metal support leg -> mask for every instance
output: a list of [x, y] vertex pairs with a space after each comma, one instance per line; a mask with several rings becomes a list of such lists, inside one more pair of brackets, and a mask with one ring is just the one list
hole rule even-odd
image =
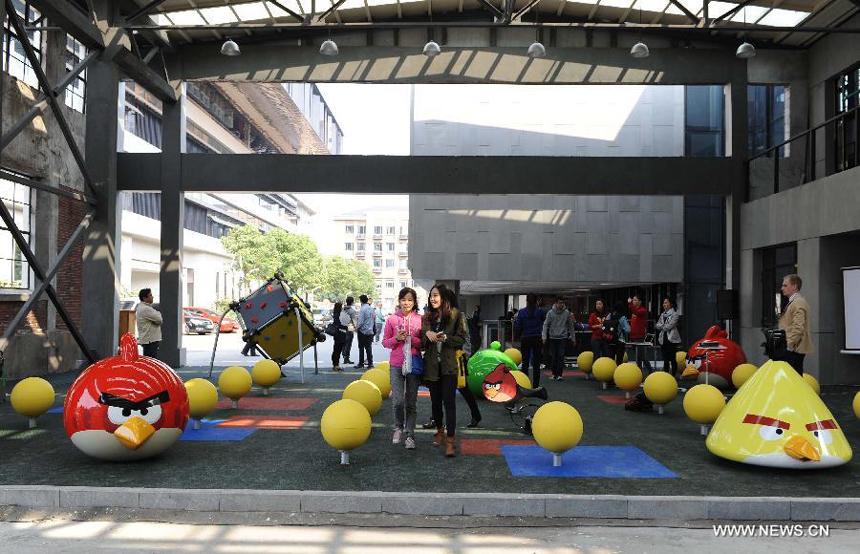
[[347, 451], [340, 451], [341, 457], [341, 465], [350, 465], [349, 456], [349, 452]]
[[317, 342], [315, 341], [313, 346], [314, 350], [314, 357], [315, 375], [319, 373], [318, 369], [318, 359]]
[[223, 319], [230, 310], [224, 312], [219, 320], [218, 328], [216, 331], [216, 336], [211, 358], [208, 378], [211, 378], [213, 370], [215, 356], [218, 342], [220, 334], [221, 323], [223, 322]]
[[303, 346], [303, 336], [302, 321], [300, 313], [297, 307], [294, 310], [296, 316], [296, 320], [298, 329], [298, 335], [299, 357], [301, 373], [301, 381], [304, 385], [305, 381], [304, 373]]
[[562, 465], [562, 458], [561, 454], [553, 453], [553, 467], [561, 467]]

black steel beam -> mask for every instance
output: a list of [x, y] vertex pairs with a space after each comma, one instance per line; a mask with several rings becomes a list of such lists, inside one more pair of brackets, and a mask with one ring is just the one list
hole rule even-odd
[[699, 19], [687, 8], [677, 0], [669, 0], [670, 2], [683, 12], [688, 19], [695, 25], [699, 25]]
[[167, 0], [152, 0], [150, 3], [142, 7], [132, 14], [125, 19], [125, 23], [130, 23], [140, 17], [144, 15], [148, 14], [156, 8]]
[[0, 202], [0, 216], [24, 256], [27, 260], [31, 269], [39, 280], [47, 283], [45, 291], [81, 350], [90, 363], [94, 363], [95, 359], [85, 340], [59, 298], [40, 266], [27, 241], [15, 223], [13, 218], [3, 202]]
[[539, 0], [531, 0], [531, 1], [513, 15], [513, 20], [517, 20], [519, 19], [528, 12], [536, 5], [541, 1]]
[[324, 21], [326, 17], [332, 13], [340, 7], [346, 0], [339, 0], [335, 3], [331, 7], [315, 19], [318, 21]]
[[32, 292], [27, 300], [12, 319], [4, 331], [0, 343], [0, 350], [3, 350], [19, 326], [33, 308], [35, 304], [45, 292], [59, 269], [84, 231], [86, 231], [95, 215], [95, 211], [91, 209], [84, 217], [70, 237], [45, 274], [45, 279], [40, 282], [38, 287]]
[[176, 102], [178, 97], [177, 92], [164, 78], [123, 45], [118, 44], [108, 48], [105, 52], [106, 56], [114, 61], [122, 71], [126, 75], [148, 90], [162, 101], [171, 103]]
[[728, 11], [716, 18], [712, 20], [712, 24], [715, 24], [719, 22], [727, 19], [733, 16], [748, 5], [752, 3], [755, 0], [745, 0]]
[[265, 0], [267, 2], [274, 5], [282, 10], [286, 12], [292, 17], [298, 21], [303, 22], [305, 21], [305, 17], [302, 16], [279, 2], [275, 0]]
[[96, 204], [96, 199], [82, 192], [69, 191], [43, 182], [21, 176], [4, 170], [0, 170], [0, 178], [6, 179], [15, 182], [40, 190], [66, 197], [75, 200], [85, 202], [92, 205]]
[[[322, 192], [400, 194], [416, 193], [469, 194], [516, 194], [637, 195], [730, 194], [735, 183], [744, 178], [743, 158], [635, 157], [608, 157], [500, 156], [496, 157], [456, 156], [348, 156], [225, 154], [183, 154], [181, 160], [183, 192]], [[161, 154], [142, 154], [120, 153], [117, 159], [117, 180], [119, 190], [154, 192], [160, 191]], [[286, 174], [296, 178], [285, 179]]]
[[58, 99], [42, 68], [39, 60], [29, 40], [26, 39], [27, 35], [23, 28], [23, 23], [17, 13], [11, 0], [6, 0], [6, 7], [9, 21], [14, 29], [17, 36], [22, 39], [18, 41], [24, 49], [27, 57], [40, 85], [48, 100], [57, 121], [88, 188], [90, 192], [94, 194], [92, 179], [86, 166], [86, 162], [67, 123]]
[[105, 45], [102, 33], [93, 23], [89, 16], [75, 7], [73, 3], [63, 0], [30, 0], [30, 4], [35, 7], [53, 23], [58, 25], [88, 48], [93, 49], [103, 49]]
[[[0, 136], [0, 151], [4, 148], [38, 115], [43, 112], [48, 103], [47, 97], [43, 92], [28, 112], [5, 132]], [[97, 50], [91, 50], [84, 59], [62, 78], [58, 84], [53, 89], [55, 95], [57, 95], [65, 89], [90, 63], [99, 53]]]

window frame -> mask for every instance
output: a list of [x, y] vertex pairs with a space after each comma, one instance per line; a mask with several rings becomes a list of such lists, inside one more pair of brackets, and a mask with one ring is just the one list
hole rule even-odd
[[[0, 265], [8, 261], [10, 265], [10, 278], [14, 277], [16, 263], [21, 266], [16, 270], [21, 272], [21, 280], [22, 284], [20, 287], [4, 286], [4, 282], [0, 280], [0, 294], [16, 295], [33, 293], [35, 283], [34, 272], [28, 261], [3, 222], [0, 222], [0, 234], [9, 233], [9, 238], [12, 248], [12, 256], [6, 259], [0, 251]], [[11, 184], [13, 188], [12, 198], [7, 200], [11, 205], [6, 204], [15, 219], [16, 211], [15, 204], [26, 206], [28, 223], [26, 230], [21, 228], [19, 223], [18, 230], [27, 238], [27, 243], [32, 250], [36, 234], [34, 226], [35, 210], [34, 203], [35, 197], [33, 188], [5, 179], [0, 179], [0, 182]], [[19, 190], [27, 194], [27, 202], [16, 200], [16, 195]], [[5, 171], [24, 177], [28, 176], [4, 168]], [[0, 197], [0, 201], [7, 201], [6, 197]], [[9, 281], [8, 285], [12, 285], [15, 281]]]
[[[13, 55], [12, 40], [20, 42], [20, 38], [15, 33], [9, 20], [9, 14], [7, 13], [3, 23], [4, 27], [3, 40], [0, 49], [2, 56], [0, 60], [0, 70], [32, 87], [36, 90], [40, 89], [37, 77], [34, 70], [31, 66], [25, 52]], [[44, 49], [46, 37], [44, 32], [37, 30], [27, 31], [29, 43], [33, 46], [41, 68], [44, 70]], [[23, 5], [25, 13], [19, 15], [23, 20], [25, 26], [30, 26], [43, 15], [30, 4], [29, 0], [19, 0]], [[22, 67], [22, 74], [13, 73], [10, 66], [10, 62], [13, 57]], [[28, 68], [31, 75], [28, 75]]]

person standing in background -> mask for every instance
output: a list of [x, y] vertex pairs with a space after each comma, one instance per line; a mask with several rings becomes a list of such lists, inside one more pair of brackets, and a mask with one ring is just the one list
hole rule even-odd
[[537, 307], [537, 299], [535, 295], [531, 294], [526, 298], [527, 306], [519, 311], [516, 317], [514, 326], [515, 336], [520, 338], [522, 359], [522, 371], [528, 376], [530, 364], [532, 368], [532, 383], [535, 388], [539, 386], [542, 354], [542, 333], [546, 312], [543, 308]]
[[375, 342], [380, 342], [380, 338], [383, 332], [385, 322], [386, 318], [383, 312], [382, 306], [382, 302], [378, 301], [375, 310]]
[[[643, 304], [641, 295], [638, 293], [628, 299], [628, 306], [630, 317], [630, 342], [636, 343], [640, 343], [644, 341], [646, 333], [646, 327], [648, 312]], [[641, 345], [634, 348], [634, 352], [635, 360], [642, 371], [650, 374], [651, 368], [650, 363], [647, 359], [647, 354], [646, 347]]]
[[353, 305], [354, 303], [354, 299], [351, 295], [346, 298], [346, 305], [342, 311], [350, 320], [347, 326], [346, 340], [345, 340], [343, 356], [344, 358], [343, 364], [352, 364], [356, 363], [351, 360], [351, 348], [355, 331], [357, 327], [357, 313]]
[[573, 322], [570, 317], [570, 313], [566, 308], [564, 299], [558, 295], [552, 309], [546, 315], [542, 330], [542, 342], [549, 345], [550, 364], [552, 372], [552, 379], [559, 381], [564, 380], [562, 375], [565, 365], [564, 359], [567, 341], [575, 338]]
[[590, 314], [588, 325], [592, 332], [591, 339], [591, 349], [595, 360], [607, 354], [608, 348], [604, 353], [603, 328], [603, 322], [607, 315], [607, 311], [603, 300], [597, 300], [595, 306], [595, 311]]
[[138, 333], [138, 343], [143, 347], [143, 355], [157, 359], [161, 338], [161, 328], [163, 321], [162, 314], [152, 306], [154, 299], [150, 288], [144, 288], [139, 291], [139, 296], [140, 302], [135, 309], [135, 315]]
[[779, 319], [779, 328], [785, 331], [786, 337], [786, 347], [775, 359], [779, 359], [790, 364], [795, 371], [802, 375], [805, 355], [813, 352], [813, 344], [811, 339], [810, 318], [810, 307], [805, 299], [799, 292], [802, 286], [802, 279], [796, 274], [791, 274], [784, 277], [781, 289], [782, 294], [788, 298], [788, 304]]
[[359, 357], [359, 361], [356, 367], [359, 368], [365, 367], [365, 357], [367, 361], [366, 366], [369, 369], [373, 367], [373, 361], [372, 346], [374, 333], [375, 317], [374, 311], [369, 302], [369, 298], [363, 294], [360, 297], [361, 306], [358, 317], [358, 322], [356, 326], [356, 331], [358, 335]]
[[678, 372], [678, 365], [676, 357], [677, 352], [681, 343], [681, 338], [677, 328], [679, 316], [675, 310], [675, 305], [673, 300], [668, 298], [664, 298], [662, 306], [664, 310], [654, 326], [658, 332], [657, 341], [661, 348], [661, 351], [664, 362], [664, 370], [670, 372], [674, 377]]

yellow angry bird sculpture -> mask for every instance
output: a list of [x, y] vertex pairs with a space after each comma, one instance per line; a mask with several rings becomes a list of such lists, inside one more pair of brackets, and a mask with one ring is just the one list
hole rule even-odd
[[709, 433], [706, 443], [708, 449], [717, 456], [744, 463], [770, 467], [808, 469], [832, 467], [847, 463], [852, 457], [851, 447], [830, 411], [800, 375], [784, 362], [768, 361], [751, 377], [725, 407]]

